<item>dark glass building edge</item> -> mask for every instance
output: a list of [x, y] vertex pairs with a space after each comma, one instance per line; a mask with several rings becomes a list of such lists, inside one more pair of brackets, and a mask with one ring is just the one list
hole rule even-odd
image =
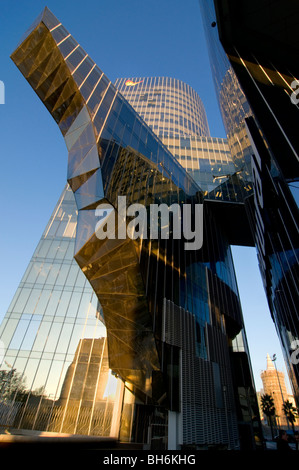
[[[202, 0], [200, 3], [210, 50], [211, 65], [215, 76], [216, 88], [221, 107], [229, 110], [226, 114], [222, 113], [227, 132], [238, 136], [238, 129], [243, 128], [247, 135], [246, 140], [249, 144], [240, 155], [240, 163], [246, 161], [248, 154], [252, 156], [252, 179], [255, 185], [255, 196], [247, 200], [248, 216], [256, 242], [260, 268], [270, 309], [282, 347], [294, 394], [298, 403], [299, 378], [297, 361], [292, 361], [292, 355], [295, 350], [299, 335], [298, 310], [298, 238], [298, 189], [296, 185], [299, 171], [298, 160], [298, 107], [291, 102], [292, 82], [298, 75], [297, 61], [293, 59], [298, 55], [298, 49], [293, 39], [296, 29], [295, 21], [298, 4], [277, 1], [270, 9], [269, 2], [215, 2]], [[226, 76], [232, 76], [231, 81], [235, 82], [235, 91], [231, 97], [235, 102], [242, 94], [244, 106], [240, 107], [236, 115], [234, 108], [229, 109], [225, 104], [228, 93]], [[219, 42], [218, 31], [222, 44]]]
[[[228, 339], [233, 353], [232, 341], [242, 329], [242, 316], [236, 290], [233, 270], [225, 269], [225, 244], [219, 237], [213, 217], [207, 210], [206, 239], [212, 241], [199, 253], [183, 253], [179, 242], [175, 247], [175, 240], [138, 244], [130, 240], [108, 244], [97, 241], [91, 231], [95, 224], [94, 209], [102, 199], [114, 202], [117, 193], [111, 184], [120, 185], [119, 194], [127, 194], [130, 203], [154, 197], [151, 191], [155, 188], [154, 201], [177, 201], [194, 203], [198, 200], [198, 188], [122, 98], [108, 81], [49, 11], [45, 10], [42, 23], [37, 26], [13, 55], [15, 62], [49, 109], [65, 137], [69, 152], [69, 182], [74, 192], [79, 211], [76, 247], [76, 258], [100, 299], [108, 332], [109, 361], [113, 369], [136, 387], [135, 391], [143, 400], [155, 402], [164, 395], [163, 389], [167, 389], [167, 408], [175, 410], [179, 408], [178, 399], [174, 392], [177, 381], [178, 341], [170, 338], [174, 333], [171, 318], [187, 318], [195, 341], [193, 351], [197, 367], [204, 367], [207, 374], [213, 376], [214, 385], [208, 394], [205, 387], [199, 387], [199, 392], [213, 400], [209, 413], [214, 413], [210, 439], [214, 442], [228, 442], [231, 447], [238, 446], [238, 437], [234, 385], [231, 372], [232, 361], [226, 345]], [[114, 298], [121, 290], [122, 316], [120, 312], [119, 298], [106, 300], [111, 281], [109, 262], [113, 265], [114, 274], [118, 270], [120, 284], [114, 283]], [[189, 431], [195, 433], [195, 442], [206, 442], [207, 433], [196, 424]], [[137, 310], [142, 314], [138, 318], [139, 328], [124, 329], [130, 312], [136, 317]], [[132, 130], [138, 128], [137, 151], [128, 145], [136, 136]], [[144, 279], [147, 272], [146, 290], [149, 309], [145, 308]], [[226, 427], [219, 424], [230, 420], [230, 435], [225, 431]], [[182, 346], [182, 355], [187, 361], [187, 351], [191, 346]], [[213, 342], [224, 345], [222, 353], [213, 347]], [[164, 283], [168, 270], [172, 282], [170, 286]], [[125, 109], [123, 119], [117, 113], [122, 105]], [[100, 279], [105, 292], [97, 291]], [[250, 427], [252, 418], [249, 414], [245, 420]], [[226, 400], [219, 399], [225, 387]], [[183, 440], [187, 443], [193, 438], [186, 435]], [[50, 20], [52, 33], [45, 26]], [[184, 424], [184, 433], [188, 430], [188, 421]], [[184, 399], [181, 407], [190, 405]], [[164, 261], [172, 259], [171, 267]], [[83, 93], [88, 106], [83, 105]], [[99, 91], [99, 96], [93, 96], [93, 92]], [[161, 322], [166, 326], [163, 334]], [[200, 307], [203, 299], [206, 306]], [[208, 294], [202, 296], [201, 289]], [[239, 347], [243, 344], [239, 336]], [[100, 136], [95, 145], [98, 131]], [[120, 328], [123, 336], [118, 336]], [[207, 347], [207, 334], [210, 340]], [[96, 76], [92, 78], [93, 69]]]

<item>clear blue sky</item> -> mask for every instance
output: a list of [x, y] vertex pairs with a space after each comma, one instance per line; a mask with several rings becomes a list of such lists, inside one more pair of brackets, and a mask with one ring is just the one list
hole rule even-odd
[[[225, 137], [213, 86], [205, 39], [197, 0], [79, 0], [25, 0], [11, 0], [0, 4], [0, 78], [5, 84], [5, 105], [0, 105], [0, 147], [2, 178], [0, 187], [1, 201], [1, 222], [0, 241], [1, 259], [0, 282], [0, 321], [5, 313], [66, 181], [67, 153], [63, 139], [55, 122], [11, 60], [10, 56], [23, 34], [42, 10], [44, 6], [48, 6], [108, 77], [113, 81], [118, 77], [135, 76], [170, 76], [184, 81], [193, 87], [202, 98], [206, 110], [212, 137]], [[257, 390], [261, 388], [260, 372], [266, 367], [266, 354], [278, 354], [277, 367], [285, 372], [281, 349], [269, 312], [257, 266], [255, 249], [235, 247], [234, 252], [244, 316]]]

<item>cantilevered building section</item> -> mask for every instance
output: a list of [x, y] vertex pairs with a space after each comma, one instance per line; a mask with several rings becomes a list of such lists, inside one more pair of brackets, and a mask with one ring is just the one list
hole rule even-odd
[[[13, 306], [5, 319], [3, 334], [9, 334], [13, 343], [8, 342], [3, 371], [7, 391], [3, 405], [2, 421], [10, 419], [11, 427], [99, 435], [112, 435], [124, 440], [139, 442], [153, 447], [178, 448], [182, 445], [224, 445], [230, 448], [239, 448], [240, 444], [254, 446], [253, 435], [258, 429], [242, 315], [230, 249], [228, 240], [222, 235], [209, 204], [204, 204], [203, 246], [196, 250], [185, 250], [185, 239], [176, 239], [170, 230], [168, 238], [149, 238], [150, 222], [142, 237], [129, 237], [123, 222], [124, 211], [134, 204], [142, 204], [148, 210], [151, 204], [177, 204], [179, 208], [190, 207], [192, 219], [204, 200], [204, 192], [115, 87], [49, 10], [45, 9], [12, 55], [14, 61], [56, 121], [64, 137], [68, 151], [68, 186], [61, 202], [65, 201], [72, 190], [71, 205], [73, 211], [75, 199], [77, 210], [69, 223], [76, 223], [76, 237], [71, 233], [75, 259], [81, 270], [73, 273], [82, 281], [82, 272], [89, 282], [81, 286], [80, 294], [96, 295], [97, 301], [92, 297], [92, 310], [88, 305], [64, 309], [63, 322], [56, 313], [51, 320], [51, 329], [59, 338], [59, 350], [53, 332], [51, 345], [45, 332], [47, 326], [31, 328], [31, 340], [24, 342], [20, 323], [28, 317], [16, 317]], [[99, 230], [115, 230], [116, 235], [100, 239], [94, 231]], [[63, 293], [76, 284], [73, 278], [68, 285], [57, 285], [56, 291]], [[46, 252], [39, 259], [33, 259], [33, 270], [41, 261], [40, 272], [44, 269]], [[55, 232], [59, 243], [73, 229], [70, 224], [61, 235]], [[44, 307], [40, 312], [42, 325], [48, 318]], [[125, 206], [121, 206], [117, 196], [126, 196]], [[52, 217], [65, 217], [57, 208]], [[106, 330], [97, 331], [102, 318]], [[60, 374], [56, 376], [54, 366], [59, 362]], [[58, 269], [58, 277], [65, 268], [63, 262]], [[41, 287], [41, 293], [46, 303], [48, 297]], [[77, 321], [80, 317], [84, 323], [84, 331]], [[247, 399], [245, 404], [242, 391], [245, 386]], [[33, 380], [23, 382], [30, 372]], [[54, 231], [58, 221], [54, 220], [51, 226]], [[33, 310], [29, 321], [35, 321]], [[131, 218], [125, 221], [130, 229]], [[31, 346], [39, 343], [39, 350]], [[50, 237], [50, 228], [44, 238]], [[78, 331], [74, 339], [72, 331]], [[51, 264], [49, 272], [54, 275]]]

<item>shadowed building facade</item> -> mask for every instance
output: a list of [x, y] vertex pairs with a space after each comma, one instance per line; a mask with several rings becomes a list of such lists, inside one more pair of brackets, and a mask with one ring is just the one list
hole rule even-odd
[[[234, 146], [231, 145], [231, 138], [225, 139], [210, 136], [206, 115], [201, 99], [193, 89], [180, 80], [164, 77], [133, 77], [129, 78], [118, 78], [115, 83], [123, 95], [146, 122], [157, 134], [183, 168], [189, 173], [202, 190], [202, 195], [217, 217], [222, 236], [228, 240], [230, 244], [254, 246], [254, 240], [252, 235], [244, 202], [247, 197], [253, 194], [253, 189], [250, 165], [244, 165], [242, 137], [239, 131], [237, 137], [233, 131]], [[191, 121], [185, 119], [179, 120], [183, 109]], [[226, 107], [230, 106], [231, 93], [226, 99]], [[244, 102], [243, 95], [235, 108], [240, 109], [240, 104]], [[235, 228], [235, 220], [239, 220], [237, 231]], [[201, 119], [194, 120], [198, 113]], [[235, 115], [232, 122], [236, 121]], [[239, 161], [241, 157], [243, 164]]]
[[168, 138], [178, 138], [181, 136], [210, 136], [209, 128], [205, 110], [201, 99], [194, 89], [187, 84], [174, 78], [166, 77], [134, 77], [132, 78], [119, 78], [115, 81], [115, 85], [138, 113], [163, 142]]
[[[60, 432], [102, 433], [106, 432], [125, 440], [140, 442], [152, 447], [175, 448], [185, 445], [205, 446], [219, 444], [238, 449], [240, 444], [252, 446], [257, 423], [252, 383], [242, 315], [229, 243], [222, 235], [212, 209], [204, 201], [203, 191], [103, 73], [49, 10], [45, 9], [12, 55], [14, 61], [56, 121], [64, 137], [68, 151], [68, 184], [60, 204], [69, 197], [68, 211], [59, 212], [59, 204], [53, 215], [52, 231], [46, 230], [40, 246], [56, 241], [56, 251], [60, 253], [65, 231], [57, 232], [60, 223], [70, 221], [76, 225], [66, 233], [71, 234], [73, 253], [78, 266], [68, 287], [72, 289], [78, 276], [85, 275], [89, 284], [82, 284], [80, 296], [68, 296], [74, 307], [63, 309], [63, 322], [57, 314], [47, 317], [45, 307], [52, 298], [40, 290], [45, 302], [39, 320], [48, 333], [35, 324], [30, 336], [30, 343], [25, 343], [20, 322], [29, 320], [29, 326], [36, 321], [36, 310], [26, 314], [27, 303], [23, 300], [23, 310], [17, 314], [12, 306], [3, 326], [3, 340], [7, 348], [3, 373], [7, 384], [3, 411], [11, 411], [12, 425], [21, 429], [23, 425], [19, 415], [25, 416], [32, 397], [36, 380], [43, 385], [37, 392], [26, 428], [51, 430], [52, 417], [63, 413], [69, 428], [59, 427]], [[161, 236], [163, 226], [159, 226], [159, 237], [152, 240], [146, 230], [138, 237], [129, 237], [127, 231], [138, 208], [131, 211], [124, 226], [124, 211], [141, 204], [149, 211], [152, 204], [175, 204], [183, 212], [189, 210], [194, 221], [203, 207], [203, 246], [196, 250], [185, 250], [186, 237], [178, 240], [170, 229], [166, 239]], [[98, 394], [97, 382], [108, 380], [104, 346], [106, 331], [109, 367], [118, 378], [115, 389], [113, 406], [107, 400], [111, 393]], [[48, 252], [45, 247], [40, 259], [33, 259], [33, 269], [42, 277]], [[83, 294], [95, 294], [92, 311], [89, 303], [79, 308], [78, 300]], [[37, 424], [42, 404], [50, 405], [53, 411]], [[31, 383], [20, 398], [21, 382], [29, 373], [34, 378]], [[99, 238], [95, 228], [111, 230], [109, 237]], [[12, 391], [8, 383], [13, 374], [20, 382]], [[64, 284], [57, 284], [57, 299], [67, 291]], [[53, 264], [56, 255], [54, 249], [48, 270], [54, 276]], [[101, 406], [106, 410], [101, 425], [94, 426], [99, 420]], [[120, 207], [118, 196], [126, 197], [126, 206]], [[252, 394], [244, 407], [243, 392]], [[61, 367], [59, 377], [55, 374], [54, 361]], [[247, 380], [240, 381], [245, 363]], [[64, 341], [64, 331], [68, 331], [68, 341]], [[51, 383], [53, 391], [51, 399], [48, 387]], [[40, 342], [39, 349], [35, 349], [36, 340]], [[148, 219], [148, 230], [153, 227]], [[49, 240], [50, 234], [58, 239]], [[74, 211], [74, 218], [67, 216]]]

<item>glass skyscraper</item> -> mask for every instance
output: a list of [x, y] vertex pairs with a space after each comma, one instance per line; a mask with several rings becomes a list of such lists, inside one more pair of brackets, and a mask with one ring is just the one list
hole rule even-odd
[[68, 185], [63, 192], [26, 270], [1, 326], [1, 338], [7, 349], [1, 369], [1, 395], [0, 416], [1, 424], [20, 429], [38, 430], [63, 433], [71, 433], [109, 436], [113, 409], [112, 405], [117, 389], [117, 380], [109, 374], [107, 359], [106, 330], [101, 319], [101, 311], [95, 294], [73, 257], [77, 222], [77, 210], [73, 194]]
[[296, 353], [299, 344], [298, 289], [299, 258], [298, 203], [299, 146], [298, 141], [298, 105], [295, 92], [298, 75], [297, 57], [298, 49], [296, 40], [297, 30], [298, 3], [277, 1], [270, 6], [268, 1], [226, 1], [200, 0], [207, 38], [215, 86], [233, 158], [240, 170], [249, 172], [248, 178], [256, 189], [246, 200], [247, 213], [257, 250], [260, 269], [271, 313], [282, 347], [294, 395], [299, 405], [299, 374]]
[[[170, 81], [187, 97], [181, 102], [183, 118], [162, 129], [175, 146], [179, 138], [179, 160], [163, 143], [49, 10], [45, 9], [29, 30], [11, 57], [56, 121], [65, 139], [68, 151], [68, 182], [24, 276], [2, 325], [2, 339], [7, 349], [1, 368], [1, 425], [9, 425], [14, 429], [117, 437], [122, 441], [143, 443], [147, 448], [179, 448], [183, 446], [207, 447], [213, 445], [223, 445], [231, 449], [254, 447], [254, 434], [258, 432], [258, 414], [238, 292], [228, 238], [222, 232], [211, 204], [217, 198], [213, 184], [223, 184], [214, 178], [207, 181], [203, 191], [200, 186], [200, 171], [196, 182], [180, 163], [192, 145], [204, 156], [209, 147], [223, 153], [222, 163], [226, 162], [230, 175], [224, 178], [238, 181], [223, 139], [210, 139], [203, 106], [190, 87], [178, 81]], [[178, 239], [170, 229], [167, 237], [162, 237], [163, 227], [158, 225], [158, 238], [151, 238], [146, 230], [138, 237], [129, 237], [130, 218], [122, 236], [113, 237], [113, 229], [122, 230], [123, 211], [142, 206], [149, 212], [150, 206], [164, 204], [183, 212], [188, 209], [193, 221], [197, 220], [199, 208], [203, 210], [203, 246], [196, 250], [185, 250], [186, 239]], [[97, 226], [108, 235], [104, 238], [97, 237]], [[126, 207], [121, 207], [118, 196], [126, 197]], [[159, 96], [162, 100], [162, 83], [169, 84], [161, 78]], [[170, 215], [169, 224], [175, 220], [175, 216], [174, 212]], [[153, 228], [148, 218], [148, 229]]]

